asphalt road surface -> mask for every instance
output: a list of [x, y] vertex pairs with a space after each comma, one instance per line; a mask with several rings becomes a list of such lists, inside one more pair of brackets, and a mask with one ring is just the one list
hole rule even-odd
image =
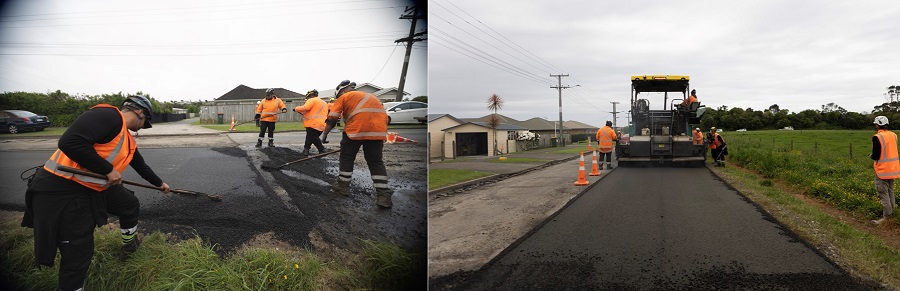
[[[352, 195], [348, 197], [333, 193], [330, 186], [337, 176], [337, 154], [271, 171], [262, 170], [260, 166], [266, 162], [278, 164], [300, 158], [298, 146], [254, 147], [252, 143], [216, 148], [140, 148], [141, 152], [147, 162], [170, 187], [220, 195], [224, 200], [217, 202], [175, 194], [163, 194], [155, 190], [129, 186], [141, 202], [141, 232], [157, 230], [185, 238], [197, 235], [214, 244], [224, 253], [230, 251], [258, 235], [272, 232], [275, 238], [297, 246], [315, 248], [324, 244], [343, 249], [355, 249], [361, 245], [361, 239], [393, 242], [407, 249], [424, 254], [426, 245], [425, 216], [427, 182], [424, 144], [405, 144], [385, 145], [384, 158], [388, 171], [389, 185], [394, 191], [394, 208], [384, 210], [376, 207], [374, 191], [362, 153], [358, 155], [353, 178]], [[48, 150], [26, 151], [1, 151], [0, 158], [3, 162], [0, 179], [0, 210], [23, 211], [26, 185], [19, 177], [22, 171], [45, 162], [52, 152]], [[147, 183], [129, 167], [123, 175], [126, 180]], [[329, 148], [336, 149], [338, 144], [332, 143]]]
[[431, 280], [430, 285], [434, 290], [590, 290], [603, 289], [626, 290], [720, 289], [803, 290], [859, 290], [878, 289], [877, 285], [858, 281], [827, 259], [704, 168], [618, 168], [532, 232], [513, 244], [481, 269], [471, 272], [459, 272]]

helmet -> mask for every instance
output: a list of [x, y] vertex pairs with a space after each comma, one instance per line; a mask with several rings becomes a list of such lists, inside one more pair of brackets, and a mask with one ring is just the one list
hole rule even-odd
[[700, 131], [700, 128], [698, 127], [694, 129], [697, 131]]
[[123, 103], [123, 107], [130, 107], [139, 109], [143, 110], [146, 117], [144, 124], [142, 128], [151, 128], [152, 126], [150, 122], [152, 115], [152, 104], [149, 99], [141, 95], [133, 95], [126, 98], [126, 99]]
[[606, 126], [612, 126], [612, 122], [610, 121], [606, 121]]
[[355, 82], [351, 82], [348, 80], [344, 80], [340, 82], [340, 84], [336, 87], [335, 92], [336, 96], [339, 96], [336, 94], [340, 93], [341, 90], [348, 87], [355, 90], [356, 84]]
[[696, 94], [696, 90], [694, 89], [691, 90], [691, 95], [695, 95]]
[[715, 131], [716, 129], [716, 127], [712, 127], [711, 126], [710, 131]]
[[329, 102], [333, 102], [337, 99], [333, 97], [329, 99]]
[[273, 88], [270, 88], [266, 89], [266, 93], [267, 97], [269, 95], [274, 95], [275, 93], [274, 94], [274, 90]]
[[317, 97], [319, 93], [318, 92], [316, 89], [311, 89], [313, 90], [309, 90], [306, 94], [306, 97]]
[[889, 121], [887, 117], [885, 116], [878, 116], [875, 118], [873, 123], [880, 126], [884, 126], [889, 124]]

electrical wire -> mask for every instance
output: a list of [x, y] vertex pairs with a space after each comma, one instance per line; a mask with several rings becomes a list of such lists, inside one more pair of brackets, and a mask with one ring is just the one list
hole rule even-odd
[[394, 46], [394, 48], [384, 64], [377, 74], [368, 82], [371, 83], [380, 75], [380, 74], [389, 62], [390, 61], [393, 54], [399, 46], [399, 44], [398, 44]]

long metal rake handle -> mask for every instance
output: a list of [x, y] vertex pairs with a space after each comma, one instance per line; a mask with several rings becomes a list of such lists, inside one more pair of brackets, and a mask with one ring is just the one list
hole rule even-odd
[[[59, 170], [67, 172], [81, 175], [88, 176], [100, 179], [108, 179], [105, 175], [95, 173], [81, 170], [65, 166], [58, 166]], [[198, 196], [205, 196], [211, 200], [219, 202], [223, 199], [218, 195], [202, 193], [198, 192], [180, 189], [170, 189], [169, 191], [174, 193], [191, 195]], [[165, 190], [161, 187], [154, 186], [152, 185], [139, 183], [126, 180], [122, 180], [122, 183], [135, 186], [162, 191]]]

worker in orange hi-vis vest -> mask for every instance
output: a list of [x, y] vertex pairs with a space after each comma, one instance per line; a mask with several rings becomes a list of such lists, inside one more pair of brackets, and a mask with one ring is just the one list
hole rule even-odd
[[893, 132], [888, 130], [888, 118], [884, 116], [877, 116], [874, 121], [875, 128], [877, 132], [872, 138], [873, 149], [870, 158], [874, 161], [873, 166], [875, 173], [874, 185], [882, 205], [883, 210], [883, 214], [880, 219], [871, 221], [876, 225], [879, 225], [889, 221], [889, 217], [897, 207], [896, 197], [893, 190], [894, 186], [894, 179], [900, 178], [900, 157], [898, 157], [898, 140], [897, 135]]
[[287, 108], [282, 100], [276, 96], [274, 89], [270, 88], [266, 90], [265, 100], [264, 98], [257, 107], [256, 113], [260, 115], [259, 119], [260, 123], [260, 131], [256, 147], [261, 147], [265, 131], [268, 131], [268, 147], [274, 147], [273, 137], [276, 121], [277, 123], [277, 114], [287, 112]]
[[321, 134], [324, 129], [328, 111], [328, 105], [322, 99], [318, 97], [318, 91], [314, 89], [307, 92], [307, 99], [303, 106], [297, 106], [294, 110], [303, 115], [303, 124], [306, 129], [306, 137], [304, 147], [302, 154], [308, 156], [312, 145], [315, 145], [319, 153], [323, 153], [325, 149], [320, 139]]
[[694, 145], [702, 145], [703, 143], [703, 135], [699, 127], [693, 131], [693, 138], [692, 140]]
[[[331, 97], [333, 98], [329, 98], [329, 100], [327, 103], [328, 114], [329, 113], [330, 113], [332, 109], [334, 103], [336, 99], [337, 98]], [[328, 143], [327, 138], [327, 134], [323, 134], [323, 135], [321, 138], [322, 143]], [[340, 126], [340, 120], [338, 120], [336, 124], [336, 126]]]
[[716, 166], [725, 166], [725, 158], [728, 154], [727, 146], [723, 137], [719, 135], [715, 127], [711, 127], [707, 137], [709, 144], [710, 151], [713, 158]]
[[605, 156], [605, 158], [607, 169], [612, 169], [611, 161], [612, 159], [612, 153], [614, 149], [614, 142], [618, 139], [615, 131], [612, 127], [612, 121], [607, 121], [605, 126], [597, 131], [596, 135], [596, 139], [598, 143], [598, 149], [601, 154], [600, 159], [600, 169], [602, 169], [603, 160]]
[[380, 100], [372, 94], [355, 90], [356, 84], [345, 79], [336, 88], [336, 99], [331, 111], [328, 115], [327, 124], [323, 134], [326, 138], [330, 131], [335, 125], [339, 118], [343, 117], [345, 124], [341, 142], [341, 151], [339, 161], [339, 176], [334, 185], [335, 191], [344, 195], [349, 195], [349, 188], [354, 164], [358, 151], [362, 147], [375, 189], [377, 193], [376, 205], [386, 208], [392, 207], [392, 197], [393, 191], [388, 188], [386, 169], [383, 160], [383, 148], [387, 135], [388, 116]]

